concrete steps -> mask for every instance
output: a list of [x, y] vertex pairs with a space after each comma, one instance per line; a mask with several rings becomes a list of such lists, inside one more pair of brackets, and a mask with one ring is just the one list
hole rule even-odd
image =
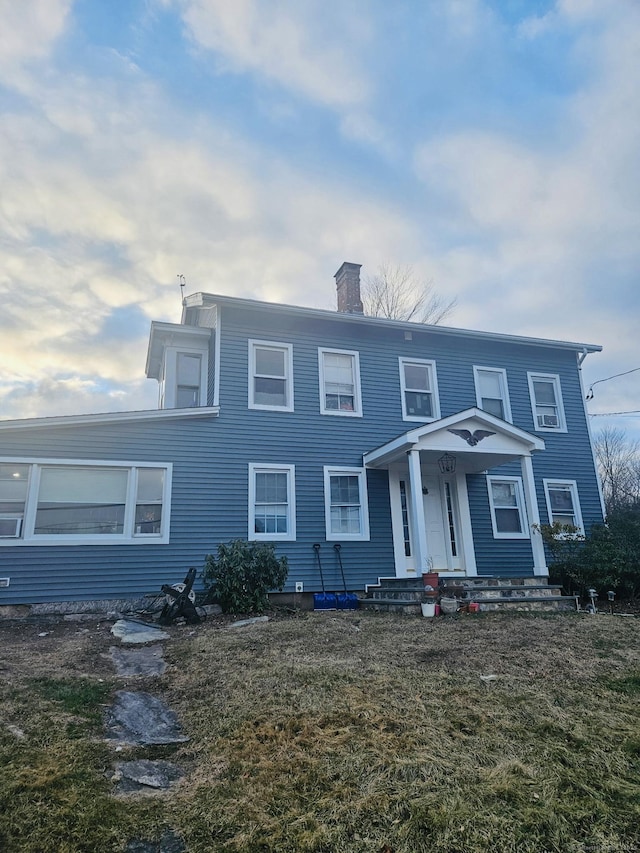
[[[464, 609], [472, 602], [477, 603], [481, 612], [506, 609], [521, 611], [556, 611], [577, 609], [577, 597], [563, 595], [559, 586], [549, 585], [546, 579], [537, 577], [498, 578], [484, 576], [473, 578], [443, 578], [438, 588], [439, 597], [455, 598], [460, 608]], [[405, 615], [421, 615], [420, 603], [423, 599], [423, 579], [381, 578], [378, 584], [367, 587], [367, 597], [360, 600], [360, 607], [378, 612], [389, 612]]]

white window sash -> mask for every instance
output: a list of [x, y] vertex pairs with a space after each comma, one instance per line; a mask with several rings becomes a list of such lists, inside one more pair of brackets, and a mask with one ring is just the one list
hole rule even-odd
[[[337, 466], [324, 466], [325, 521], [326, 537], [327, 541], [370, 541], [369, 517], [366, 472], [365, 468], [360, 468]], [[344, 533], [332, 531], [331, 479], [338, 476], [353, 476], [357, 477], [359, 493], [359, 503], [360, 529], [358, 533]]]
[[[294, 412], [293, 363], [293, 346], [288, 343], [250, 339], [248, 343], [249, 350], [248, 359], [249, 366], [248, 377], [248, 408], [268, 411]], [[281, 405], [256, 402], [255, 396], [255, 380], [259, 378], [267, 378], [283, 380], [285, 403]], [[260, 348], [283, 352], [283, 375], [279, 376], [257, 372], [257, 352]]]
[[[522, 481], [521, 477], [501, 476], [490, 476], [486, 478], [493, 534], [495, 539], [530, 539]], [[502, 483], [515, 485], [516, 506], [496, 504], [493, 493], [493, 485]], [[517, 511], [521, 531], [500, 531], [496, 511], [507, 510]]]
[[[579, 498], [577, 483], [575, 480], [563, 479], [565, 480], [544, 478], [543, 483], [549, 524], [554, 524], [553, 515], [566, 515], [571, 514], [574, 519], [573, 525], [576, 529], [577, 534], [584, 535], [584, 527]], [[571, 496], [572, 504], [572, 513], [553, 512], [552, 501], [551, 493], [555, 490], [562, 490], [568, 491]]]
[[[359, 352], [328, 348], [318, 348], [320, 407], [321, 414], [345, 417], [362, 417], [362, 405], [360, 379]], [[342, 356], [350, 359], [351, 367], [351, 381], [342, 385], [353, 386], [352, 390], [353, 400], [353, 409], [333, 409], [327, 407], [328, 386], [332, 384], [337, 385], [342, 384], [329, 381], [327, 374], [327, 369], [325, 363], [325, 357], [332, 355]], [[348, 387], [342, 396], [352, 396]]]
[[[286, 541], [295, 541], [296, 535], [295, 474], [295, 465], [288, 465], [249, 463], [248, 470], [248, 541], [273, 541], [271, 542]], [[256, 532], [256, 483], [257, 475], [264, 473], [286, 474], [287, 480], [287, 532]]]
[[[416, 422], [429, 423], [440, 418], [439, 395], [436, 366], [436, 362], [432, 360], [404, 357], [399, 357], [399, 366], [402, 414], [403, 420]], [[431, 396], [432, 416], [425, 416], [413, 414], [408, 411], [406, 396], [407, 392], [427, 393]], [[405, 367], [412, 365], [426, 369], [428, 379], [428, 390], [411, 388], [407, 383], [406, 378]]]
[[[508, 422], [512, 422], [512, 417], [508, 387], [507, 373], [505, 368], [501, 368], [478, 366], [473, 366], [476, 395], [476, 402], [479, 409], [484, 410], [483, 403], [483, 398], [492, 399], [501, 399], [503, 410], [503, 419]], [[491, 374], [498, 380], [499, 396], [495, 398], [483, 393], [482, 380], [487, 374]]]
[[[534, 431], [560, 433], [567, 432], [566, 422], [561, 389], [560, 375], [554, 374], [546, 374], [529, 372], [528, 379], [534, 426]], [[554, 404], [546, 403], [537, 399], [535, 388], [535, 383], [547, 383], [552, 386], [554, 395]], [[545, 409], [553, 409], [549, 412], [539, 411]]]

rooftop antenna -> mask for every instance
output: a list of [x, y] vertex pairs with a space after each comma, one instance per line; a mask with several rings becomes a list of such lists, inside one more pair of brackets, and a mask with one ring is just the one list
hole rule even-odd
[[184, 289], [186, 285], [186, 280], [184, 275], [178, 273], [177, 277], [179, 281], [179, 285], [181, 290], [181, 302], [184, 307], [185, 304]]

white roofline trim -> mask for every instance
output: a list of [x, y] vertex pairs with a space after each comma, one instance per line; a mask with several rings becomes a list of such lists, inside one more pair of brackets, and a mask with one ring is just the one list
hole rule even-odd
[[545, 450], [545, 441], [529, 433], [478, 408], [474, 407], [429, 423], [408, 431], [389, 442], [364, 454], [363, 461], [365, 466], [378, 464], [385, 459], [397, 456], [400, 452], [409, 450], [415, 446], [423, 436], [448, 428], [453, 425], [472, 418], [492, 427], [503, 435], [507, 435], [526, 445], [529, 451]]
[[330, 320], [383, 325], [387, 327], [439, 335], [462, 336], [511, 343], [571, 350], [583, 353], [599, 352], [603, 349], [600, 345], [521, 336], [416, 323], [322, 309], [317, 309], [207, 293], [199, 292], [185, 298], [185, 307], [201, 307], [211, 304], [226, 304], [263, 310], [265, 309], [292, 313], [317, 319], [321, 317]]
[[78, 415], [35, 418], [0, 421], [0, 430], [15, 430], [29, 428], [43, 428], [115, 423], [209, 417], [215, 417], [219, 415], [219, 406], [213, 407], [197, 407], [185, 409], [165, 409]]

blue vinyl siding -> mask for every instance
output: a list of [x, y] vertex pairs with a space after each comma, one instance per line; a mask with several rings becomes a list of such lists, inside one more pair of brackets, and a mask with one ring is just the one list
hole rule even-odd
[[[473, 365], [506, 368], [514, 425], [545, 439], [546, 450], [533, 456], [541, 521], [547, 520], [542, 478], [576, 479], [585, 525], [603, 520], [574, 351], [472, 338], [450, 337], [417, 325], [409, 342], [401, 329], [276, 312], [272, 306], [262, 311], [244, 306], [223, 305], [212, 339], [209, 360], [209, 404], [214, 400], [215, 336], [220, 335], [220, 416], [207, 418], [4, 431], [0, 433], [0, 456], [173, 462], [170, 544], [166, 545], [110, 546], [0, 547], [0, 576], [11, 576], [11, 587], [0, 591], [0, 603], [124, 597], [156, 592], [162, 584], [180, 581], [191, 564], [201, 569], [205, 556], [221, 543], [248, 536], [248, 463], [295, 465], [297, 540], [275, 544], [277, 553], [288, 555], [290, 566], [287, 591], [303, 580], [307, 592], [321, 588], [312, 545], [320, 541], [325, 579], [330, 590], [342, 587], [332, 544], [325, 539], [323, 467], [328, 465], [361, 467], [363, 454], [419, 425], [403, 420], [398, 357], [435, 359], [442, 418], [476, 405]], [[395, 573], [387, 471], [369, 469], [367, 476], [371, 541], [343, 543], [342, 554], [350, 590]], [[248, 409], [248, 338], [293, 344], [294, 412], [276, 412]], [[478, 574], [531, 575], [532, 558], [529, 540], [494, 540], [484, 474], [467, 476]], [[344, 417], [320, 414], [318, 347], [359, 351], [363, 417]], [[528, 370], [560, 375], [568, 433], [535, 432], [527, 379]], [[520, 476], [520, 464], [512, 463], [490, 472]]]

